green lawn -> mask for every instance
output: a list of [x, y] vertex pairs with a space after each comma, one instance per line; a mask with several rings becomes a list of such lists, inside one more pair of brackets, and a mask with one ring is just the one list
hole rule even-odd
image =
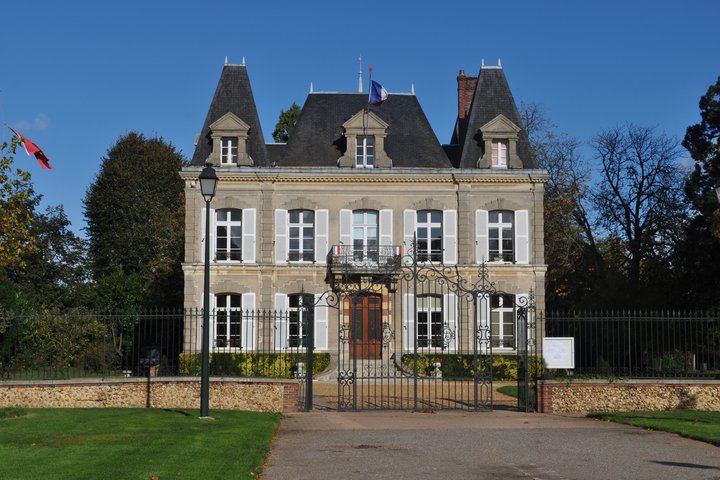
[[497, 388], [497, 391], [505, 395], [507, 395], [516, 398], [518, 397], [518, 389], [516, 385], [507, 385], [509, 386], [504, 386]]
[[706, 442], [720, 446], [720, 412], [712, 412], [688, 410], [671, 410], [673, 411], [649, 412], [600, 413], [589, 414], [590, 417], [657, 430], [675, 433], [689, 438]]
[[62, 479], [147, 479], [154, 475], [163, 480], [176, 478], [205, 480], [254, 478], [260, 471], [267, 454], [272, 437], [280, 418], [279, 414], [211, 410], [212, 420], [200, 420], [196, 410], [127, 409], [0, 409], [0, 478], [17, 480], [45, 478]]

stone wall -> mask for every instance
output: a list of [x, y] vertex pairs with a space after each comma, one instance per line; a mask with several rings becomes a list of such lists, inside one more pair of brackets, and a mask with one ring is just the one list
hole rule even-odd
[[574, 381], [542, 381], [538, 383], [538, 397], [539, 411], [545, 413], [573, 413], [639, 411], [657, 411], [675, 409], [685, 409], [715, 411], [720, 410], [720, 381], [669, 380], [665, 381], [651, 380], [595, 381], [572, 380]]
[[[137, 378], [83, 379], [48, 381], [0, 382], [0, 407], [53, 408], [175, 408], [191, 409], [199, 408], [200, 398], [200, 382], [198, 378], [155, 377], [150, 380]], [[264, 412], [283, 412], [298, 411], [299, 385], [292, 381], [255, 380], [250, 379], [218, 378], [210, 381], [209, 403], [210, 409], [242, 410]]]

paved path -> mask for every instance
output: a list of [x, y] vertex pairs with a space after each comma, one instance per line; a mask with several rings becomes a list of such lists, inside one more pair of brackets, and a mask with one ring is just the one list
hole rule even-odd
[[345, 412], [319, 411], [290, 414], [283, 418], [261, 480], [296, 479], [414, 479], [631, 479], [635, 480], [682, 479], [720, 479], [720, 448], [674, 435], [578, 417], [567, 417], [496, 410], [492, 412], [469, 413], [457, 412], [422, 413], [390, 412]]

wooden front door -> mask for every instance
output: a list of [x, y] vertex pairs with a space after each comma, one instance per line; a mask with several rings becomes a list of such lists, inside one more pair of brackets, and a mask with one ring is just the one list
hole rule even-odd
[[380, 359], [382, 351], [381, 295], [368, 295], [366, 296], [360, 296], [351, 298], [351, 330], [350, 353], [351, 356], [358, 359]]

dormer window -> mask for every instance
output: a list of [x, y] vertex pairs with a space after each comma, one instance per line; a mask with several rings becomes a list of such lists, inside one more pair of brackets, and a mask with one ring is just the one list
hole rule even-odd
[[373, 112], [362, 109], [342, 125], [347, 147], [338, 161], [338, 167], [355, 168], [392, 168], [392, 161], [385, 151], [385, 142], [389, 125]]
[[492, 140], [492, 167], [507, 168], [508, 148], [508, 140]]
[[221, 165], [233, 164], [237, 164], [238, 150], [238, 139], [230, 137], [223, 137], [221, 140]]
[[361, 168], [373, 168], [375, 163], [375, 141], [374, 136], [358, 136], [356, 142], [356, 167]]

